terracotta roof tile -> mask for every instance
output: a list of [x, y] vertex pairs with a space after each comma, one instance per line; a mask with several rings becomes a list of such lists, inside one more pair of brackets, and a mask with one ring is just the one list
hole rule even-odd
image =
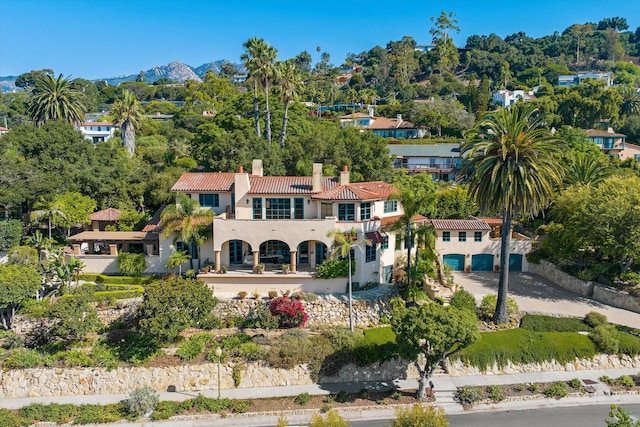
[[627, 135], [623, 134], [617, 133], [600, 130], [594, 129], [589, 129], [586, 131], [589, 137], [624, 137]]
[[92, 221], [118, 221], [122, 213], [120, 210], [113, 208], [108, 208], [103, 210], [98, 211], [91, 214], [89, 216]]
[[375, 118], [369, 115], [370, 114], [365, 113], [357, 112], [359, 113], [354, 113], [345, 115], [338, 117], [341, 119], [364, 118]]
[[176, 183], [172, 186], [171, 191], [176, 192], [214, 191], [230, 192], [234, 183], [234, 173], [212, 172], [189, 172], [187, 173], [183, 173]]
[[477, 220], [485, 221], [489, 226], [500, 226], [502, 223], [502, 219], [500, 218], [479, 217], [478, 217]]
[[147, 232], [161, 231], [161, 215], [163, 211], [166, 207], [166, 205], [162, 205], [155, 213], [153, 217], [147, 223], [143, 228], [142, 231]]
[[409, 128], [415, 128], [415, 125], [413, 123], [403, 120], [399, 122], [396, 118], [376, 117], [374, 121], [368, 127], [368, 129], [386, 129]]
[[370, 200], [387, 199], [396, 189], [391, 185], [381, 181], [375, 181], [373, 182], [368, 182], [354, 183], [343, 186], [338, 186], [332, 189], [313, 195], [312, 198], [322, 200]]
[[485, 230], [490, 231], [491, 227], [483, 220], [443, 220], [435, 219], [430, 221], [436, 230]]
[[[312, 194], [312, 176], [269, 176], [263, 177], [250, 175], [250, 189], [249, 194]], [[332, 177], [323, 177], [322, 184], [324, 190], [335, 188], [338, 184], [337, 179]]]

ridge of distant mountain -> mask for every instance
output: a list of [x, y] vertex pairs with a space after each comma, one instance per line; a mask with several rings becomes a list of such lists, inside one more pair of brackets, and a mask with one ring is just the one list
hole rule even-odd
[[0, 90], [3, 92], [11, 92], [17, 89], [15, 85], [15, 81], [18, 76], [0, 76]]
[[[147, 83], [152, 83], [163, 77], [182, 83], [187, 80], [191, 80], [201, 82], [207, 71], [212, 70], [214, 74], [219, 74], [222, 69], [222, 64], [229, 61], [223, 60], [218, 60], [206, 63], [196, 67], [190, 66], [179, 61], [175, 61], [165, 65], [160, 66], [156, 66], [144, 72], [144, 78]], [[96, 79], [96, 81], [105, 81], [111, 85], [117, 85], [125, 81], [135, 81], [139, 73], [113, 77]], [[238, 69], [243, 70], [242, 64], [234, 64]]]

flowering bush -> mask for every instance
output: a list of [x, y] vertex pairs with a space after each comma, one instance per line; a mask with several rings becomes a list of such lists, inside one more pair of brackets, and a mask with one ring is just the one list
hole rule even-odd
[[275, 298], [270, 302], [269, 309], [272, 315], [277, 317], [279, 322], [279, 327], [284, 328], [291, 328], [300, 326], [304, 326], [308, 318], [308, 314], [306, 312], [302, 301], [292, 299], [287, 296], [284, 296]]

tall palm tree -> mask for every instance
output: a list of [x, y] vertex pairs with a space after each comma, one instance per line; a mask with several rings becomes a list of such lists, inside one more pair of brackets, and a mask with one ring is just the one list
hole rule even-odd
[[606, 179], [611, 175], [611, 171], [603, 158], [607, 157], [599, 153], [593, 154], [592, 153], [578, 152], [570, 157], [570, 163], [567, 169], [565, 177], [565, 182], [566, 186], [576, 185], [595, 186]]
[[640, 94], [634, 87], [628, 86], [624, 86], [621, 91], [623, 97], [623, 101], [620, 105], [620, 115], [627, 117], [633, 115], [640, 115]]
[[276, 74], [276, 66], [277, 50], [267, 43], [263, 41], [262, 45], [260, 46], [258, 60], [258, 71], [260, 76], [262, 77], [263, 87], [265, 94], [265, 130], [267, 141], [271, 144], [271, 114], [269, 104], [269, 99], [270, 83]]
[[122, 97], [114, 103], [111, 111], [114, 123], [121, 127], [121, 137], [123, 145], [126, 147], [130, 155], [133, 156], [135, 149], [135, 128], [137, 128], [142, 117], [141, 105], [133, 93], [127, 90], [123, 90]]
[[328, 233], [328, 237], [333, 239], [331, 258], [348, 258], [348, 293], [349, 315], [349, 320], [350, 330], [354, 331], [352, 299], [352, 259], [351, 252], [352, 248], [360, 246], [364, 244], [371, 245], [370, 241], [362, 238], [358, 238], [356, 231], [352, 228], [351, 232], [347, 233], [341, 230], [335, 230]]
[[32, 246], [37, 250], [38, 254], [39, 265], [42, 266], [42, 251], [51, 248], [51, 239], [43, 236], [40, 230], [36, 230], [34, 234], [26, 238], [25, 241], [26, 244]]
[[411, 250], [414, 241], [413, 234], [413, 219], [416, 215], [424, 213], [429, 210], [429, 206], [435, 202], [436, 198], [436, 186], [429, 174], [424, 174], [420, 173], [412, 176], [405, 174], [398, 175], [394, 181], [394, 186], [396, 190], [390, 198], [399, 201], [403, 208], [402, 219], [398, 222], [404, 224], [405, 230], [407, 257], [407, 267], [406, 271], [410, 281], [413, 276], [411, 272]]
[[190, 268], [194, 269], [193, 262], [194, 258], [198, 259], [198, 270], [199, 268], [199, 248], [212, 233], [212, 220], [214, 215], [213, 211], [209, 209], [201, 208], [197, 200], [193, 199], [189, 196], [179, 192], [176, 197], [176, 203], [172, 205], [167, 206], [161, 215], [162, 233], [162, 237], [166, 238], [175, 233], [174, 243], [179, 240], [188, 245], [191, 254], [190, 263]]
[[300, 89], [302, 89], [304, 85], [300, 72], [296, 67], [294, 62], [290, 60], [280, 63], [278, 69], [278, 75], [280, 82], [280, 97], [284, 104], [284, 112], [280, 140], [280, 145], [282, 149], [285, 146], [286, 132], [288, 120], [288, 110], [291, 101], [297, 100]]
[[48, 236], [51, 241], [52, 238], [52, 228], [55, 221], [56, 217], [66, 218], [66, 215], [59, 203], [55, 201], [49, 202], [42, 201], [36, 206], [40, 208], [34, 211], [30, 214], [31, 221], [39, 222], [43, 219], [47, 219], [48, 229]]
[[516, 105], [486, 114], [484, 119], [473, 128], [461, 149], [461, 154], [464, 163], [462, 173], [468, 173], [469, 192], [483, 212], [497, 212], [502, 214], [500, 269], [497, 304], [493, 319], [494, 323], [503, 324], [509, 321], [506, 309], [508, 290], [508, 277], [512, 218], [518, 215], [535, 215], [549, 205], [555, 187], [562, 182], [563, 171], [559, 162], [564, 144], [543, 126], [543, 121], [537, 110], [524, 103], [521, 107]]
[[261, 44], [265, 42], [261, 39], [256, 38], [258, 37], [252, 37], [243, 44], [245, 51], [241, 56], [242, 61], [244, 62], [244, 66], [247, 71], [249, 76], [253, 79], [254, 87], [254, 98], [253, 102], [254, 106], [254, 118], [256, 131], [258, 136], [261, 136], [259, 118], [258, 95], [258, 84], [259, 80], [258, 69], [258, 56]]
[[[71, 256], [67, 262], [67, 266], [75, 281], [78, 287], [79, 275], [86, 266], [84, 262], [78, 258]], [[69, 287], [71, 284], [71, 279], [69, 282]]]
[[73, 124], [84, 121], [85, 107], [82, 102], [82, 94], [78, 91], [72, 88], [71, 81], [67, 78], [63, 78], [62, 74], [55, 78], [48, 74], [44, 73], [36, 77], [33, 93], [29, 108], [30, 117], [33, 119], [38, 127], [50, 120], [61, 120], [69, 122]]

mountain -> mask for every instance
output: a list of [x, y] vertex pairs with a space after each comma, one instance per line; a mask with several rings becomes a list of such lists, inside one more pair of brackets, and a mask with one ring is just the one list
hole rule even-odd
[[214, 74], [219, 74], [221, 70], [221, 65], [228, 61], [222, 60], [217, 60], [217, 61], [206, 63], [192, 69], [200, 78], [204, 77], [207, 71], [212, 70]]
[[[187, 80], [201, 81], [200, 77], [195, 73], [191, 67], [179, 61], [175, 61], [168, 64], [160, 66], [155, 66], [148, 70], [144, 71], [144, 78], [147, 83], [152, 83], [163, 77], [182, 83]], [[117, 85], [125, 81], [135, 81], [139, 73], [135, 74], [131, 74], [114, 77], [96, 79], [101, 81], [105, 81], [110, 85]]]
[[13, 91], [17, 89], [15, 85], [15, 81], [17, 77], [18, 76], [0, 76], [0, 90], [4, 93]]

